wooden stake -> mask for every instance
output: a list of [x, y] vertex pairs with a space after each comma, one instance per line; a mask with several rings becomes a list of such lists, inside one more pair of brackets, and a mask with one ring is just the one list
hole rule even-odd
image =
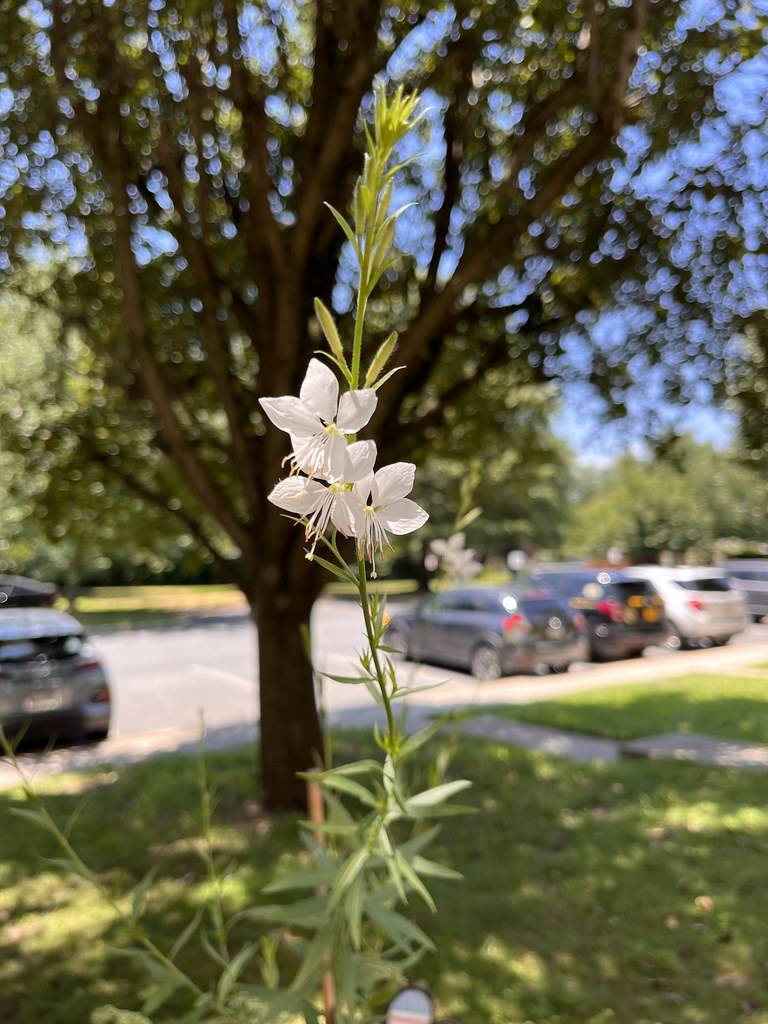
[[[310, 779], [307, 783], [307, 802], [310, 821], [315, 824], [321, 824], [325, 821], [324, 802], [321, 786], [315, 781]], [[331, 971], [327, 970], [323, 977], [322, 983], [325, 1024], [336, 1024], [336, 993], [334, 980]], [[325, 846], [325, 834], [318, 829], [314, 834], [319, 845]], [[318, 886], [317, 895], [325, 895], [326, 886]], [[326, 954], [326, 962], [329, 963], [329, 958]]]

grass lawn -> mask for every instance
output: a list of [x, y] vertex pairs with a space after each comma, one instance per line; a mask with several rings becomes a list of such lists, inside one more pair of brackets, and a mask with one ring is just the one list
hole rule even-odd
[[107, 625], [125, 628], [137, 623], [154, 622], [171, 622], [187, 614], [203, 614], [238, 608], [246, 608], [243, 596], [236, 587], [224, 584], [211, 585], [200, 585], [97, 587], [76, 599], [74, 614], [86, 625]]
[[[481, 741], [461, 742], [452, 770], [473, 779], [478, 816], [448, 820], [435, 855], [467, 873], [466, 883], [434, 886], [441, 912], [436, 918], [419, 908], [420, 923], [437, 939], [438, 951], [416, 973], [433, 987], [443, 1010], [462, 1024], [768, 1024], [768, 934], [764, 926], [768, 911], [768, 776], [668, 762], [584, 766]], [[111, 951], [121, 940], [120, 930], [83, 881], [55, 870], [40, 857], [54, 853], [45, 834], [6, 813], [15, 795], [0, 792], [0, 1020], [5, 1024], [87, 1024], [91, 1009], [105, 1002], [136, 1009], [141, 981], [132, 962]], [[43, 780], [51, 811], [62, 821], [87, 797], [71, 835], [90, 863], [118, 888], [132, 885], [154, 864], [159, 872], [147, 922], [165, 949], [197, 906], [204, 888], [203, 867], [193, 848], [198, 832], [193, 760], [166, 758], [136, 766]], [[212, 756], [212, 772], [218, 792], [217, 848], [233, 868], [225, 890], [232, 911], [254, 899], [275, 866], [288, 868], [296, 847], [292, 820], [264, 820], [253, 797], [257, 779], [250, 750]], [[204, 962], [193, 948], [181, 954], [189, 968]]]
[[619, 739], [630, 739], [668, 732], [699, 732], [735, 740], [768, 743], [768, 672], [765, 678], [711, 675], [691, 675], [648, 684], [644, 683], [604, 688], [525, 705], [494, 706], [493, 711], [515, 719]]
[[[76, 599], [75, 614], [87, 626], [111, 626], [125, 628], [144, 623], [171, 623], [186, 615], [199, 615], [231, 610], [248, 611], [242, 594], [236, 587], [226, 584], [206, 585], [168, 585], [97, 587]], [[369, 587], [370, 592], [391, 598], [410, 597], [417, 593], [419, 583], [412, 579], [386, 579], [373, 582]], [[331, 582], [325, 587], [324, 594], [339, 598], [350, 598], [358, 596], [354, 585], [341, 582]], [[479, 577], [479, 583], [487, 585], [500, 585], [509, 580], [508, 574], [490, 571]], [[442, 584], [438, 581], [435, 585], [439, 590]]]

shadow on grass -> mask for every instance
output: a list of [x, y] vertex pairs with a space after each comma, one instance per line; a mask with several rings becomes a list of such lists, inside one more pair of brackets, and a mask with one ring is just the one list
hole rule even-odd
[[[437, 942], [437, 950], [415, 973], [432, 987], [443, 1009], [463, 1024], [679, 1024], [762, 1022], [768, 1009], [765, 921], [768, 905], [764, 882], [768, 835], [768, 778], [670, 763], [580, 766], [482, 741], [460, 741], [452, 773], [473, 778], [477, 815], [447, 821], [433, 855], [466, 873], [465, 883], [435, 885], [440, 912], [436, 918], [414, 902], [412, 909]], [[39, 858], [54, 853], [46, 835], [7, 815], [15, 794], [0, 794], [0, 917], [5, 918], [0, 943], [0, 1020], [5, 1024], [85, 1024], [92, 1009], [105, 1001], [136, 1009], [143, 980], [128, 962], [107, 950], [124, 937], [80, 880], [56, 873]], [[159, 875], [146, 922], [165, 949], [198, 906], [203, 890], [203, 868], [194, 846], [199, 833], [194, 760], [172, 757], [120, 769], [106, 768], [46, 782], [49, 809], [63, 822], [86, 797], [72, 839], [104, 879], [120, 888], [131, 887], [154, 865]], [[295, 820], [263, 818], [254, 795], [258, 786], [252, 748], [212, 755], [212, 773], [218, 796], [216, 844], [222, 860], [232, 865], [225, 896], [232, 912], [255, 898], [276, 865], [296, 851]], [[205, 972], [204, 958], [189, 948], [185, 966]], [[353, 755], [356, 741], [347, 736], [345, 754]]]

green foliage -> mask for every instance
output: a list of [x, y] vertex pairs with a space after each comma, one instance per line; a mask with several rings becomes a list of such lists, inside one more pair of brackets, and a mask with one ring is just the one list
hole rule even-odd
[[[460, 886], [436, 879], [432, 889], [441, 911], [435, 916], [416, 898], [407, 918], [429, 935], [435, 947], [412, 973], [439, 995], [440, 1014], [468, 1024], [608, 1024], [678, 1022], [682, 1013], [697, 1024], [760, 1020], [760, 1012], [744, 1015], [744, 1005], [764, 1006], [768, 995], [762, 955], [768, 900], [764, 884], [768, 814], [768, 781], [762, 773], [732, 771], [666, 762], [587, 765], [521, 751], [473, 738], [457, 742], [452, 771], [473, 779], [472, 800], [480, 813], [450, 820], [433, 842], [434, 859], [451, 864], [466, 876]], [[124, 933], [80, 878], [52, 867], [45, 858], [57, 856], [52, 840], [6, 812], [21, 802], [19, 791], [0, 793], [0, 913], [3, 917], [0, 1014], [8, 1024], [87, 1024], [95, 1006], [110, 1004], [126, 1015], [148, 983], [140, 967], [113, 952]], [[41, 779], [37, 785], [57, 821], [65, 823], [85, 800], [72, 832], [73, 841], [105, 882], [131, 889], [154, 865], [157, 879], [143, 918], [159, 946], [168, 950], [205, 900], [208, 876], [196, 850], [201, 841], [194, 758], [171, 756], [146, 762]], [[254, 756], [248, 748], [211, 754], [211, 778], [218, 797], [213, 843], [226, 875], [224, 892], [228, 918], [254, 904], [275, 904], [285, 896], [259, 894], [270, 878], [307, 870], [304, 853], [296, 850], [293, 818], [269, 821], [253, 803]], [[752, 683], [753, 719], [765, 714], [765, 687], [760, 679], [719, 684], [724, 708], [731, 688], [744, 700]], [[179, 956], [188, 972], [211, 980], [217, 968], [194, 940]], [[361, 733], [336, 737], [344, 759], [371, 758], [376, 749]], [[236, 927], [243, 944], [259, 940], [280, 924], [243, 920]], [[176, 1024], [184, 1011], [177, 998], [156, 1013], [153, 1024]], [[414, 768], [424, 773], [443, 741], [443, 736], [415, 755]], [[258, 984], [263, 951], [243, 967], [242, 983]], [[680, 698], [696, 708], [698, 689], [692, 686]], [[678, 686], [675, 680], [655, 688], [661, 708], [663, 691]], [[278, 958], [281, 970], [296, 961], [284, 950]], [[753, 738], [765, 740], [764, 726]]]
[[[0, 462], [6, 497], [0, 508], [0, 571], [25, 572], [69, 584], [133, 572], [160, 573], [179, 566], [191, 574], [198, 572], [206, 557], [192, 533], [173, 520], [169, 512], [126, 487], [119, 474], [103, 472], [103, 463], [94, 463], [82, 442], [92, 431], [108, 445], [111, 432], [127, 429], [113, 421], [98, 425], [93, 418], [104, 415], [104, 389], [98, 378], [96, 362], [76, 330], [59, 336], [56, 314], [16, 292], [8, 291], [0, 295], [0, 319], [4, 322], [0, 359]], [[133, 458], [138, 463], [149, 455], [138, 430], [134, 436]]]
[[640, 457], [626, 454], [605, 471], [595, 474], [584, 497], [573, 509], [570, 522], [564, 532], [564, 548], [569, 552], [604, 558], [609, 547], [619, 547], [631, 561], [656, 561], [665, 550], [681, 556], [689, 553], [701, 559], [711, 558], [718, 541], [733, 538], [745, 541], [762, 540], [764, 535], [764, 511], [768, 497], [768, 489], [763, 476], [731, 452], [719, 452], [709, 445], [700, 445], [685, 436], [662, 446], [654, 456]]
[[[448, 801], [470, 785], [466, 780], [443, 781], [444, 761], [438, 763], [430, 785], [419, 791], [404, 769], [408, 761], [436, 732], [434, 725], [408, 738], [396, 720], [392, 705], [412, 690], [400, 686], [389, 649], [383, 642], [387, 626], [383, 601], [369, 592], [363, 539], [359, 536], [357, 570], [353, 573], [337, 546], [336, 530], [327, 535], [305, 518], [306, 539], [315, 538], [306, 556], [342, 581], [356, 584], [368, 645], [359, 656], [359, 676], [338, 678], [345, 683], [364, 686], [386, 715], [386, 732], [374, 731], [382, 759], [360, 761], [302, 775], [308, 783], [310, 810], [315, 807], [313, 792], [318, 789], [326, 811], [303, 823], [308, 868], [265, 887], [265, 895], [295, 890], [303, 894], [291, 904], [248, 907], [228, 921], [223, 894], [226, 883], [213, 849], [212, 799], [203, 747], [199, 753], [200, 850], [208, 885], [202, 908], [182, 927], [168, 952], [157, 946], [142, 923], [143, 911], [153, 892], [154, 876], [148, 873], [126, 897], [116, 895], [81, 858], [19, 767], [27, 806], [16, 812], [52, 835], [71, 869], [100, 894], [134, 941], [123, 953], [145, 969], [151, 981], [141, 1011], [150, 1018], [173, 1000], [186, 1000], [179, 1024], [245, 1024], [255, 1017], [263, 1023], [300, 1019], [315, 1024], [321, 1012], [339, 1024], [369, 1023], [376, 1007], [433, 944], [400, 909], [417, 896], [433, 913], [437, 907], [427, 884], [430, 878], [452, 878], [451, 870], [421, 856], [438, 829], [426, 827], [435, 819], [460, 814], [468, 810]], [[416, 123], [417, 98], [398, 90], [390, 100], [382, 89], [376, 96], [372, 134], [366, 127], [367, 153], [354, 195], [354, 229], [337, 210], [333, 214], [353, 244], [359, 263], [357, 310], [350, 358], [322, 303], [317, 308], [335, 362], [352, 389], [357, 389], [363, 374], [375, 385], [383, 382], [392, 344], [379, 351], [365, 372], [361, 364], [366, 304], [389, 259], [398, 212], [390, 213], [393, 148]], [[212, 963], [215, 979], [207, 985], [185, 971], [178, 959], [192, 941], [198, 941]], [[283, 926], [263, 943], [248, 941], [235, 947], [231, 929], [244, 919]], [[259, 982], [245, 984], [240, 976], [251, 961], [259, 963]], [[14, 753], [0, 730], [0, 740], [10, 758]], [[278, 957], [284, 948], [291, 959], [287, 968]], [[331, 561], [314, 553], [319, 541]]]

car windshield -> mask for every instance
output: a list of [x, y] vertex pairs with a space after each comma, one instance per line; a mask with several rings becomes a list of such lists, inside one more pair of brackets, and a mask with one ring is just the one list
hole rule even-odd
[[674, 581], [677, 586], [688, 591], [713, 592], [728, 592], [731, 588], [726, 579], [715, 577], [711, 578], [701, 578], [686, 580], [676, 580]]
[[736, 568], [731, 570], [733, 576], [738, 579], [747, 580], [751, 580], [761, 582], [768, 582], [768, 571], [756, 570], [743, 570]]
[[625, 603], [632, 597], [645, 597], [653, 593], [651, 586], [648, 582], [641, 580], [632, 580], [612, 583], [606, 588], [608, 592], [620, 600]]

